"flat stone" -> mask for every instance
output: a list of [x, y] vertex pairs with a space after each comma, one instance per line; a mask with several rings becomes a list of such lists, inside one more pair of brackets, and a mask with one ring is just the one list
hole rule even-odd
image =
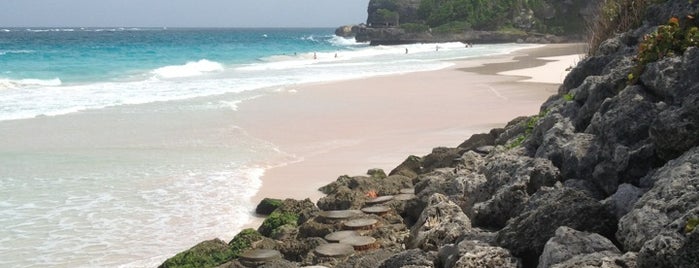
[[370, 207], [366, 207], [361, 209], [364, 213], [375, 214], [382, 215], [388, 213], [390, 210], [390, 208], [386, 206], [374, 206]]
[[364, 250], [374, 249], [378, 247], [378, 245], [375, 238], [367, 236], [352, 236], [354, 237], [349, 237], [344, 239], [339, 242], [342, 244], [347, 244], [353, 246], [354, 249], [359, 251]]
[[329, 244], [324, 244], [319, 246], [315, 248], [315, 253], [321, 256], [334, 258], [339, 257], [345, 257], [354, 254], [355, 250], [354, 250], [353, 246], [347, 244], [335, 243], [331, 243]]
[[361, 219], [357, 219], [348, 221], [344, 223], [344, 226], [352, 230], [368, 230], [373, 229], [378, 222], [378, 220], [370, 218], [363, 218]]
[[410, 200], [415, 198], [417, 196], [414, 194], [399, 194], [394, 197], [395, 200], [404, 201]]
[[391, 200], [393, 200], [394, 197], [390, 195], [386, 195], [388, 196], [383, 196], [377, 197], [366, 202], [366, 203], [370, 205], [373, 204], [378, 204], [387, 202]]
[[494, 146], [480, 146], [473, 150], [476, 152], [482, 154], [488, 154], [494, 150]]
[[402, 194], [415, 194], [415, 189], [413, 188], [403, 188], [405, 189], [401, 189], [400, 192]]
[[264, 262], [282, 258], [281, 257], [281, 253], [277, 250], [265, 249], [256, 249], [247, 251], [240, 255], [240, 259], [251, 262]]
[[361, 236], [358, 232], [350, 230], [346, 230], [342, 231], [339, 231], [331, 233], [325, 236], [324, 239], [330, 242], [334, 242], [336, 243], [342, 240], [343, 239], [354, 236]]
[[361, 213], [360, 211], [359, 213], [355, 210], [332, 210], [330, 211], [322, 211], [317, 214], [321, 217], [328, 219], [338, 220], [343, 219], [347, 219], [357, 215]]

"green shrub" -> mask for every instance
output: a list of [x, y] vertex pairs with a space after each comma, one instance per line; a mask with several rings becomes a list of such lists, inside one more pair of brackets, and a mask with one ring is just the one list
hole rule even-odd
[[293, 213], [285, 212], [280, 212], [278, 209], [269, 215], [261, 225], [258, 230], [262, 235], [269, 237], [274, 231], [276, 229], [281, 226], [288, 224], [296, 226], [299, 218], [299, 215]]
[[262, 235], [254, 229], [249, 228], [243, 230], [236, 235], [228, 244], [230, 247], [232, 252], [233, 258], [236, 258], [246, 250], [250, 248], [254, 242], [258, 241], [262, 239]]
[[188, 250], [180, 253], [169, 259], [159, 266], [161, 268], [188, 268], [211, 267], [215, 267], [224, 263], [236, 257], [232, 249], [224, 242], [218, 239], [206, 241], [200, 243]]
[[400, 25], [400, 28], [404, 29], [406, 32], [411, 33], [417, 33], [424, 32], [429, 30], [429, 26], [425, 25], [426, 24], [414, 23], [404, 23]]
[[440, 33], [459, 33], [471, 29], [471, 25], [467, 22], [465, 21], [452, 21], [433, 28], [433, 32]]
[[565, 94], [563, 95], [563, 99], [566, 101], [573, 101], [574, 99], [574, 95], [570, 93]]
[[693, 19], [688, 19], [681, 27], [679, 18], [672, 17], [667, 24], [659, 26], [656, 31], [644, 36], [642, 41], [639, 45], [637, 57], [635, 57], [636, 65], [628, 76], [628, 84], [635, 84], [648, 63], [654, 62], [669, 56], [681, 55], [688, 47], [695, 46], [699, 46], [699, 31]]
[[622, 33], [639, 26], [642, 21], [648, 7], [653, 2], [657, 2], [657, 0], [602, 0], [597, 13], [597, 19], [588, 26], [588, 55], [595, 55], [601, 43], [618, 33]]

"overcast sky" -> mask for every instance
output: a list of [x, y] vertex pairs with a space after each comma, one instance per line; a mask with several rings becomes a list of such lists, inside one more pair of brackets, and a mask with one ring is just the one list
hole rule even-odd
[[0, 0], [0, 27], [87, 27], [91, 26], [100, 27], [112, 26], [133, 27], [293, 27], [330, 27], [365, 22], [367, 16], [366, 11], [369, 0]]

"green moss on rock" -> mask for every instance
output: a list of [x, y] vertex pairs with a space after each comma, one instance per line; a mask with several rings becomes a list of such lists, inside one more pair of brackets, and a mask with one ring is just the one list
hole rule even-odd
[[159, 268], [176, 268], [215, 267], [224, 263], [234, 258], [234, 252], [229, 246], [229, 245], [219, 239], [214, 239], [212, 240], [204, 241], [191, 248], [172, 257], [159, 266]]
[[299, 215], [294, 213], [284, 212], [280, 212], [278, 209], [269, 215], [258, 229], [259, 233], [265, 236], [269, 237], [275, 230], [281, 226], [289, 224], [295, 226], [296, 226], [299, 219]]
[[233, 258], [237, 258], [246, 250], [252, 247], [253, 243], [262, 239], [262, 235], [254, 229], [249, 228], [243, 230], [236, 235], [228, 244], [231, 249], [233, 253]]
[[275, 210], [282, 204], [282, 200], [278, 199], [268, 198], [264, 198], [257, 206], [255, 212], [258, 214], [264, 215], [268, 215], [272, 213]]

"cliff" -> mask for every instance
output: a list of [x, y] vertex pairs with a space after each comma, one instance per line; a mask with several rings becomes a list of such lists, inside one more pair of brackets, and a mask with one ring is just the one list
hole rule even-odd
[[484, 43], [501, 42], [558, 42], [580, 38], [596, 14], [599, 1], [577, 0], [560, 1], [554, 0], [522, 1], [502, 0], [489, 1], [473, 0], [447, 0], [443, 1], [427, 0], [373, 0], [369, 2], [367, 22], [352, 31], [338, 32], [338, 35], [347, 37], [354, 36], [361, 42], [370, 42], [375, 45], [384, 44], [396, 44], [418, 42], [435, 42], [454, 41]]
[[303, 265], [320, 265], [335, 267], [696, 267], [699, 260], [699, 102], [699, 22], [694, 18], [699, 11], [699, 1], [671, 0], [644, 7], [643, 24], [607, 39], [570, 72], [556, 94], [543, 104], [538, 115], [513, 119], [506, 127], [473, 136], [456, 147], [439, 147], [424, 157], [411, 156], [387, 175], [381, 170], [370, 170], [366, 176], [342, 177], [320, 189], [326, 196], [314, 204], [308, 200], [273, 200], [260, 205], [271, 214], [258, 231], [246, 230], [229, 243], [214, 240], [203, 243], [169, 260], [161, 267], [177, 267], [187, 261], [233, 267], [256, 265], [263, 267], [297, 267]]

